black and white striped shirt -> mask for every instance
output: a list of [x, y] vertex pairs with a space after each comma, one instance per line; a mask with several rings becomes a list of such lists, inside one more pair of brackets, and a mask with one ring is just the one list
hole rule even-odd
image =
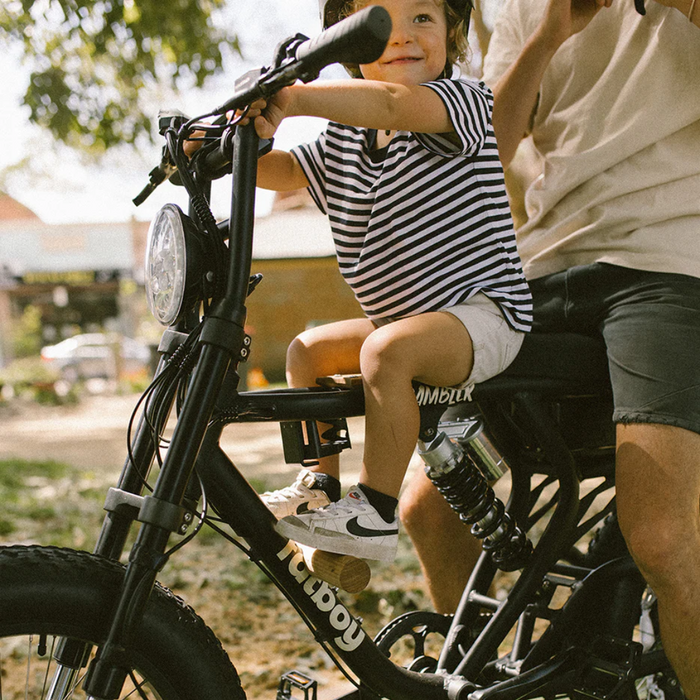
[[532, 315], [531, 299], [517, 251], [502, 169], [491, 124], [492, 94], [482, 82], [443, 79], [427, 83], [444, 101], [458, 138], [399, 131], [384, 150], [373, 150], [376, 131], [331, 123], [317, 141], [292, 149], [310, 183], [309, 190], [320, 209], [329, 216], [340, 270], [369, 318], [380, 322], [452, 307], [481, 292], [498, 304], [511, 327], [525, 331], [530, 328]]

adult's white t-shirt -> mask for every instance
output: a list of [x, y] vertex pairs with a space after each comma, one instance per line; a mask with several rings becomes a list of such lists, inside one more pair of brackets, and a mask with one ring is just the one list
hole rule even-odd
[[[638, 15], [631, 0], [615, 0], [611, 8], [603, 8], [587, 27], [562, 45], [545, 72], [531, 130], [534, 144], [544, 160], [541, 175], [529, 186], [525, 202], [528, 220], [518, 231], [518, 247], [527, 277], [533, 279], [577, 265], [605, 262], [635, 269], [678, 273], [700, 277], [700, 30], [675, 9], [647, 0], [647, 15]], [[485, 63], [484, 81], [493, 86], [520, 52], [542, 17], [546, 0], [508, 0], [498, 19]]]

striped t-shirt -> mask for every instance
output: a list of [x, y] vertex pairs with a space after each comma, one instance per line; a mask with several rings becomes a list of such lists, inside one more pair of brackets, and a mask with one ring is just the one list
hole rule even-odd
[[291, 149], [309, 180], [309, 190], [317, 205], [329, 218], [341, 273], [369, 318], [380, 322], [447, 308], [466, 301], [480, 291], [498, 304], [510, 326], [518, 330], [529, 330], [532, 316], [531, 298], [519, 259], [500, 161], [491, 122], [492, 96], [485, 84], [464, 80], [440, 79], [426, 84], [443, 99], [457, 136], [398, 131], [386, 149], [373, 150], [376, 131], [331, 122], [317, 141]]

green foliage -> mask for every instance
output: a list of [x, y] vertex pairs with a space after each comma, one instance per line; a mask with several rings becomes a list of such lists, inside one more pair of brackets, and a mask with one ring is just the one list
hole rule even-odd
[[28, 478], [57, 479], [64, 476], [69, 469], [68, 465], [50, 460], [44, 461], [32, 461], [21, 459], [0, 460], [0, 489], [7, 489], [11, 492], [25, 486]]
[[9, 386], [13, 388], [14, 394], [31, 398], [40, 403], [51, 404], [67, 403], [75, 400], [74, 395], [70, 394], [61, 397], [57, 394], [54, 384], [61, 378], [57, 371], [46, 366], [39, 357], [26, 357], [14, 361], [0, 370], [0, 386]]
[[84, 498], [79, 484], [87, 475], [66, 464], [50, 460], [38, 461], [19, 459], [0, 460], [0, 499], [3, 505], [2, 517], [0, 517], [0, 536], [6, 544], [18, 541], [34, 541], [61, 546], [79, 546], [85, 538], [84, 528], [90, 529], [90, 536], [94, 537], [101, 520], [101, 508], [95, 506], [93, 500]]
[[213, 19], [226, 0], [69, 0], [4, 0], [0, 5], [0, 42], [21, 42], [25, 60], [31, 67], [31, 76], [23, 102], [30, 107], [30, 120], [47, 129], [58, 139], [72, 146], [98, 152], [118, 143], [131, 143], [144, 134], [150, 135], [150, 122], [139, 107], [139, 96], [148, 85], [169, 84], [175, 87], [183, 77], [191, 85], [201, 86], [206, 78], [222, 68], [222, 51], [226, 45], [235, 51], [240, 51], [236, 37], [217, 28]]
[[30, 305], [24, 309], [21, 317], [13, 324], [12, 334], [13, 348], [16, 357], [21, 358], [33, 356], [38, 354], [42, 346], [42, 335], [41, 310], [37, 307]]
[[28, 358], [22, 358], [12, 362], [0, 371], [0, 382], [16, 387], [50, 384], [58, 380], [60, 376], [57, 371], [49, 367], [38, 357], [32, 357]]

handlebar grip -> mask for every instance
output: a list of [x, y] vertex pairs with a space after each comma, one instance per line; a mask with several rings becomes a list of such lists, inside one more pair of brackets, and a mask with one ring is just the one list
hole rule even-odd
[[309, 42], [305, 42], [296, 49], [296, 59], [303, 63], [305, 67], [319, 71], [324, 67], [333, 63], [367, 64], [377, 60], [382, 54], [391, 33], [391, 20], [389, 14], [383, 7], [375, 5], [365, 8], [334, 25]]

